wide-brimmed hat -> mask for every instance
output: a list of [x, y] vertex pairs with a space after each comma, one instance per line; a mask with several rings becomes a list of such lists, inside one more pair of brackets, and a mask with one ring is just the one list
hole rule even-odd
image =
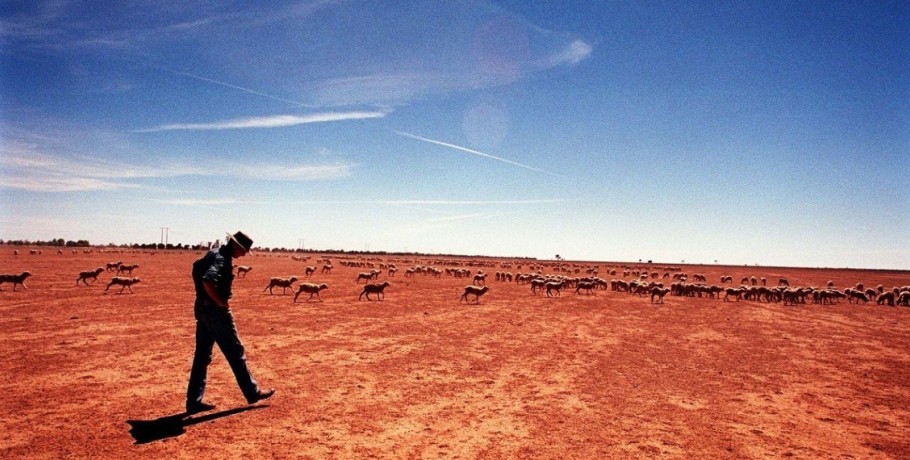
[[226, 232], [227, 237], [241, 248], [246, 251], [250, 251], [253, 241], [251, 238], [241, 231], [239, 231], [233, 234]]

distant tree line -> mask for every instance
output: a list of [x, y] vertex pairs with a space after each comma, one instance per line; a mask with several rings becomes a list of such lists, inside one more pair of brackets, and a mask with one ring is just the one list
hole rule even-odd
[[0, 238], [0, 244], [4, 244], [16, 246], [43, 246], [66, 247], [91, 247], [89, 241], [85, 240], [71, 241], [73, 240], [65, 240], [61, 238], [46, 241], [38, 240], [33, 241], [29, 240], [9, 240], [5, 241]]
[[[255, 251], [259, 252], [282, 253], [306, 253], [310, 254], [325, 253], [339, 254], [355, 256], [387, 256], [410, 257], [460, 257], [483, 258], [503, 258], [480, 255], [448, 254], [439, 254], [412, 252], [366, 251], [351, 251], [340, 249], [290, 249], [282, 247], [255, 247]], [[107, 247], [112, 247], [151, 250], [207, 250], [218, 245], [219, 241], [214, 242], [202, 242], [192, 245], [180, 243], [152, 243], [108, 244]], [[91, 247], [90, 242], [86, 240], [68, 241], [61, 238], [46, 241], [38, 240], [0, 240], [0, 245], [27, 246], [81, 247]], [[505, 257], [510, 259], [525, 260], [537, 260], [533, 257]]]

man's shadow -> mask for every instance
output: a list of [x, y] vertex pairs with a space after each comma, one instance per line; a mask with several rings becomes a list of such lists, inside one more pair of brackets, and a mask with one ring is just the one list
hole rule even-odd
[[185, 428], [188, 426], [232, 415], [250, 410], [267, 408], [267, 405], [241, 407], [194, 417], [185, 412], [173, 415], [161, 417], [153, 420], [129, 420], [125, 422], [132, 427], [129, 431], [135, 440], [135, 444], [143, 444], [168, 438], [179, 436], [185, 433]]

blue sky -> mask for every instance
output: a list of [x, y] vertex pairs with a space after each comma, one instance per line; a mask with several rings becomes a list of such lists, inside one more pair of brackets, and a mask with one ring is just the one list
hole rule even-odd
[[87, 239], [95, 244], [158, 242], [165, 226], [171, 243], [199, 243], [242, 228], [262, 246], [398, 251], [597, 260], [885, 268], [910, 268], [910, 186], [910, 5], [906, 2], [718, 2], [328, 1], [289, 2], [13, 1], [0, 6], [0, 239]]

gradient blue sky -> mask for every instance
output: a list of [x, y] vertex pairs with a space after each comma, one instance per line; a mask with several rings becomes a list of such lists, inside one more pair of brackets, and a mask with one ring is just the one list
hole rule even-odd
[[158, 242], [164, 226], [172, 243], [211, 241], [239, 228], [264, 246], [379, 250], [597, 260], [885, 268], [910, 268], [910, 154], [910, 3], [905, 1], [809, 2], [420, 1], [124, 2], [12, 1], [0, 5], [0, 239], [86, 239], [96, 244]]

